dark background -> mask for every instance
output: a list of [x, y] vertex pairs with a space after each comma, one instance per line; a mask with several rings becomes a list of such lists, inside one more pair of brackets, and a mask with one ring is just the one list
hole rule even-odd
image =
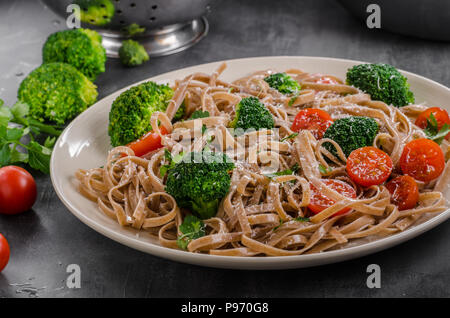
[[[46, 287], [38, 292], [40, 297], [255, 297], [359, 297], [450, 296], [450, 222], [445, 223], [413, 240], [383, 252], [351, 261], [308, 269], [273, 271], [241, 271], [205, 268], [167, 261], [125, 247], [95, 232], [76, 219], [57, 198], [48, 176], [33, 172], [38, 184], [39, 197], [32, 211], [13, 217], [0, 216], [0, 232], [6, 236], [11, 246], [11, 261], [0, 275], [0, 297], [28, 297], [28, 293], [16, 293], [19, 287], [10, 284], [28, 283], [37, 288]], [[302, 55], [335, 57], [387, 63], [432, 79], [450, 87], [449, 43], [422, 40], [369, 29], [349, 15], [335, 0], [310, 0], [298, 1], [226, 0], [214, 6], [209, 16], [210, 34], [192, 49], [171, 56], [154, 58], [144, 66], [132, 69], [124, 69], [117, 60], [108, 59], [107, 70], [97, 81], [101, 98], [125, 86], [155, 75], [180, 68], [218, 60], [244, 57], [278, 55]], [[8, 104], [14, 103], [18, 86], [23, 77], [41, 63], [41, 47], [49, 34], [65, 27], [64, 21], [37, 1], [0, 1], [0, 97]], [[67, 289], [65, 281], [67, 264], [81, 265], [82, 289]], [[382, 282], [380, 290], [366, 288], [367, 266], [373, 263], [380, 265]]]

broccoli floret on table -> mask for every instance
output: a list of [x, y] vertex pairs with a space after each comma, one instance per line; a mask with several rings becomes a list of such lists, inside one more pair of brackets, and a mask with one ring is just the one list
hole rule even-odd
[[279, 91], [280, 93], [285, 94], [294, 94], [298, 92], [301, 88], [300, 84], [291, 77], [285, 73], [275, 73], [270, 75], [263, 79], [269, 84], [270, 87], [275, 89]]
[[106, 54], [102, 44], [102, 37], [96, 31], [87, 29], [74, 29], [70, 30], [66, 30], [54, 33], [49, 36], [43, 47], [43, 63], [59, 62], [63, 62], [71, 65], [88, 77], [92, 82], [101, 73], [105, 71]]
[[236, 106], [236, 114], [234, 120], [230, 124], [230, 128], [240, 128], [246, 130], [252, 128], [256, 130], [265, 129], [272, 129], [274, 126], [274, 121], [273, 117], [271, 113], [259, 99], [255, 97], [246, 97], [241, 100]]
[[[109, 115], [109, 126], [108, 131], [111, 141], [112, 146], [116, 146], [125, 145], [140, 138], [152, 129], [150, 122], [150, 118], [155, 111], [165, 111], [173, 95], [173, 91], [168, 85], [160, 84], [149, 81], [133, 87], [120, 94], [113, 103]], [[182, 117], [184, 113], [184, 108], [182, 104], [174, 118], [174, 121]]]
[[96, 101], [98, 95], [96, 87], [89, 79], [71, 65], [57, 62], [44, 64], [34, 70], [24, 79], [20, 85], [18, 93], [18, 99], [30, 106], [29, 115], [40, 121], [46, 120], [62, 124], [82, 112]]
[[414, 103], [414, 96], [410, 89], [406, 78], [392, 65], [378, 63], [380, 64], [363, 64], [357, 65], [349, 69], [347, 72], [346, 80], [347, 84], [352, 85], [360, 89], [370, 95], [373, 100], [377, 100], [399, 107]]
[[[373, 118], [352, 116], [338, 119], [325, 131], [324, 138], [329, 138], [333, 140], [339, 145], [346, 156], [348, 156], [353, 151], [359, 148], [373, 145], [373, 142], [378, 131], [379, 127], [376, 121]], [[337, 157], [337, 152], [334, 146], [330, 143], [324, 143], [324, 147]]]
[[136, 66], [140, 65], [149, 60], [149, 57], [145, 49], [141, 44], [136, 41], [132, 40], [124, 40], [121, 47], [119, 50], [119, 54], [120, 60], [124, 65], [132, 67], [132, 66]]
[[74, 3], [79, 5], [81, 10], [80, 15], [80, 19], [82, 22], [97, 26], [103, 26], [110, 23], [115, 13], [115, 8], [113, 3], [109, 0], [78, 0]]
[[234, 163], [225, 154], [206, 151], [200, 152], [192, 152], [188, 154], [168, 172], [165, 191], [173, 196], [180, 207], [188, 208], [195, 214], [204, 220], [215, 216], [221, 199], [228, 193], [230, 187], [231, 179], [229, 173], [234, 167]]

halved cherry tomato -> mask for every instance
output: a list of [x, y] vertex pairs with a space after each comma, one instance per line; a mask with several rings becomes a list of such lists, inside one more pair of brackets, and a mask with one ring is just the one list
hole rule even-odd
[[[432, 113], [436, 119], [438, 128], [439, 131], [444, 125], [445, 124], [449, 124], [450, 126], [450, 119], [449, 115], [447, 111], [441, 108], [437, 107], [431, 107], [422, 112], [418, 117], [415, 122], [416, 125], [424, 130], [427, 126], [427, 121]], [[447, 134], [445, 138], [450, 141], [450, 133], [448, 134]]]
[[419, 181], [428, 182], [437, 178], [443, 172], [445, 165], [445, 160], [444, 155], [439, 145], [432, 140], [421, 138], [422, 139], [417, 139], [410, 142], [404, 147], [400, 160], [400, 167], [403, 173], [410, 176]]
[[362, 186], [367, 187], [380, 184], [387, 180], [392, 171], [393, 165], [391, 158], [386, 153], [379, 149], [371, 146], [367, 147], [362, 147], [351, 152], [347, 160], [346, 170], [351, 179], [356, 183]]
[[419, 191], [418, 186], [415, 180], [411, 177], [407, 175], [403, 175], [395, 178], [391, 180], [386, 184], [386, 188], [388, 189], [391, 194], [391, 201], [397, 206], [399, 210], [411, 209], [415, 207], [418, 201], [419, 197]]
[[[315, 214], [317, 214], [336, 203], [335, 201], [323, 195], [310, 183], [311, 195], [310, 202], [308, 206], [309, 210]], [[356, 198], [356, 191], [352, 186], [345, 182], [338, 180], [330, 179], [322, 180], [325, 184], [344, 196], [351, 198]], [[332, 215], [334, 216], [344, 214], [350, 211], [352, 208], [345, 208]]]
[[[145, 135], [141, 138], [127, 145], [127, 146], [133, 150], [136, 156], [140, 157], [145, 155], [150, 152], [162, 147], [160, 135], [151, 131]], [[164, 126], [160, 126], [160, 130], [163, 135], [167, 134], [168, 132]]]
[[321, 84], [338, 84], [338, 82], [334, 79], [330, 77], [326, 76], [323, 76], [315, 80], [316, 83]]
[[296, 132], [305, 129], [310, 130], [316, 139], [321, 139], [329, 126], [333, 123], [333, 119], [331, 117], [328, 113], [324, 111], [319, 109], [308, 108], [300, 111], [296, 116], [293, 122], [291, 129]]
[[10, 254], [10, 248], [8, 243], [5, 237], [1, 234], [0, 235], [0, 273], [7, 265], [9, 260]]
[[0, 169], [0, 214], [9, 214], [9, 215], [21, 213], [31, 209], [36, 200], [37, 194], [37, 189], [35, 181], [31, 174], [23, 168], [16, 166], [6, 166]]

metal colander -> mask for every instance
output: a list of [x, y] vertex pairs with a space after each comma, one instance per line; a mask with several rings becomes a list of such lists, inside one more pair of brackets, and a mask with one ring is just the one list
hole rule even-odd
[[70, 4], [76, 4], [80, 6], [81, 12], [81, 27], [97, 30], [103, 37], [103, 43], [109, 57], [117, 57], [121, 42], [127, 38], [133, 38], [139, 41], [146, 49], [150, 56], [157, 56], [171, 54], [186, 49], [196, 43], [208, 33], [208, 23], [205, 17], [209, 10], [209, 6], [215, 0], [41, 0], [62, 17], [66, 18], [72, 13], [67, 13], [67, 9]]

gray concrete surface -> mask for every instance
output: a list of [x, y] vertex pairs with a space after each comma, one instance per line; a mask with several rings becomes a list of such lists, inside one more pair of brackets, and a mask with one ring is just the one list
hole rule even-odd
[[[266, 296], [272, 297], [359, 297], [450, 296], [450, 222], [445, 223], [413, 240], [383, 252], [351, 261], [308, 269], [277, 271], [238, 271], [203, 268], [164, 260], [130, 249], [102, 236], [78, 221], [61, 203], [54, 192], [49, 177], [33, 172], [38, 183], [39, 197], [32, 211], [13, 217], [0, 216], [0, 232], [8, 238], [11, 248], [11, 262], [0, 275], [0, 297], [28, 297], [28, 293], [17, 293], [19, 287], [10, 284], [28, 283], [37, 288], [45, 287], [38, 292], [40, 297], [207, 297], [213, 296], [240, 297]], [[101, 98], [125, 86], [157, 74], [196, 64], [224, 59], [271, 55], [303, 55], [336, 57], [378, 62], [386, 62], [450, 86], [449, 43], [426, 41], [368, 29], [354, 19], [333, 0], [278, 1], [234, 0], [220, 2], [209, 16], [210, 34], [201, 42], [189, 50], [172, 56], [155, 58], [140, 68], [125, 69], [115, 60], [108, 60], [106, 73], [102, 74], [97, 81]], [[23, 77], [41, 62], [41, 47], [48, 34], [64, 27], [62, 20], [37, 1], [0, 1], [0, 97], [10, 104], [14, 102], [18, 86]], [[366, 284], [366, 266], [373, 263], [380, 264], [382, 273], [382, 285], [380, 289], [367, 289]], [[65, 284], [67, 264], [80, 264], [82, 281], [81, 289], [68, 289]]]

